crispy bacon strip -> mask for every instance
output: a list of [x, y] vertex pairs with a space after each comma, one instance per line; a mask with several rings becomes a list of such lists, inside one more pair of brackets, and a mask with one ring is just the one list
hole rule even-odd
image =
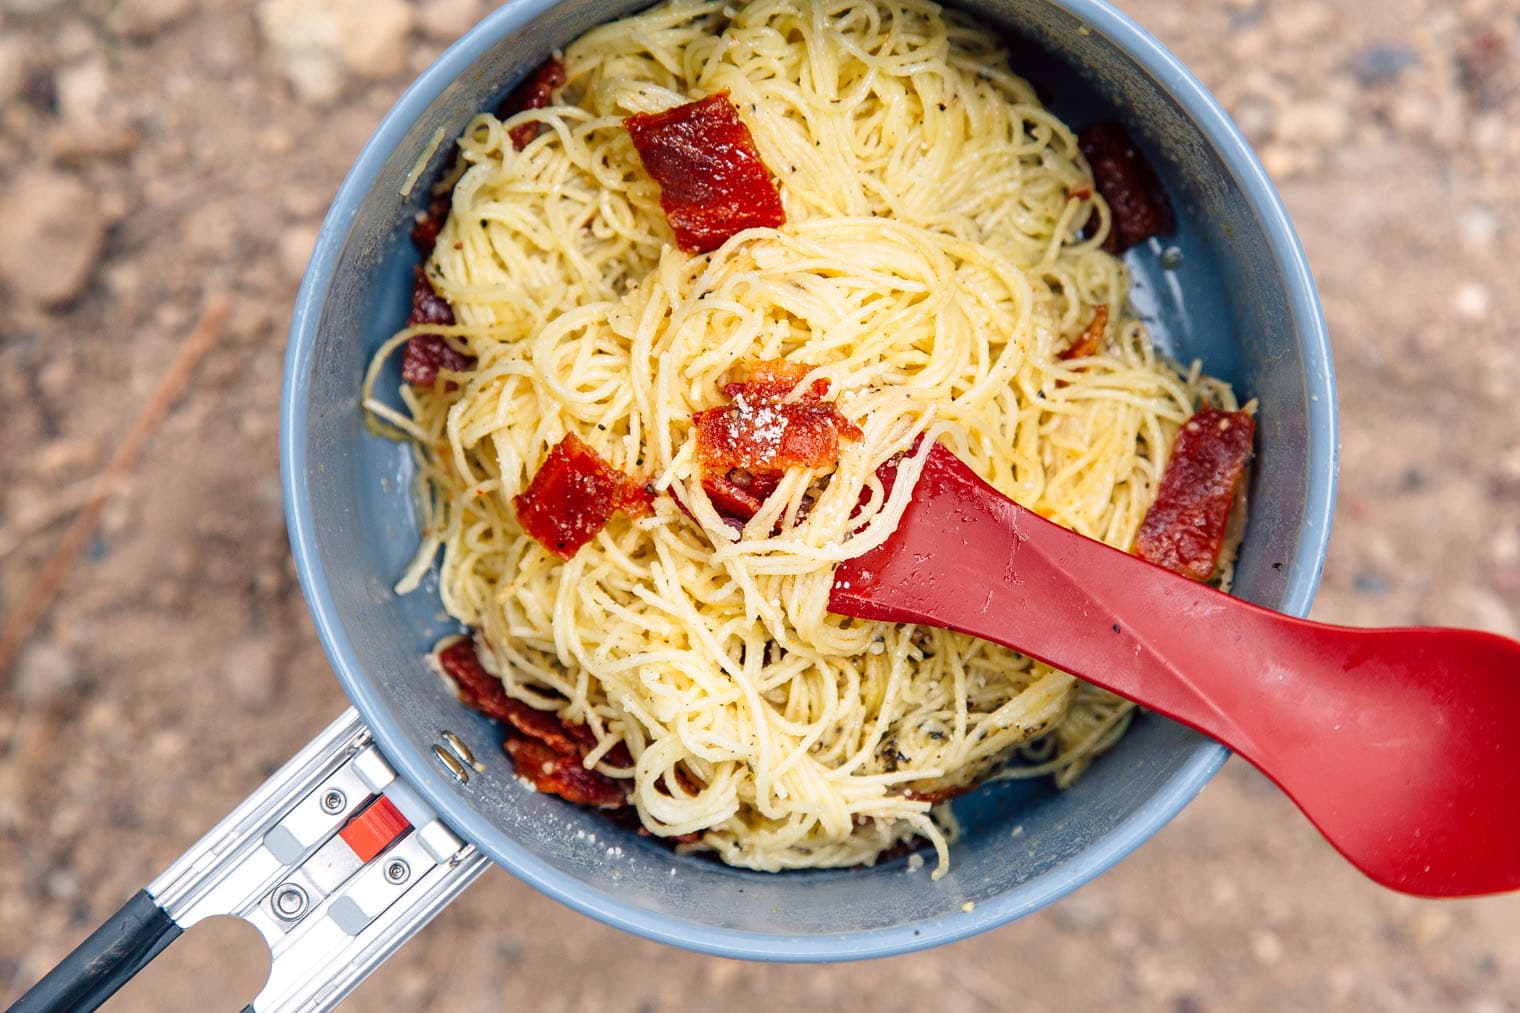
[[[473, 368], [475, 359], [456, 350], [439, 334], [419, 334], [408, 341], [403, 354], [402, 377], [404, 381], [417, 386], [430, 387], [436, 384], [440, 369], [461, 372]], [[422, 268], [417, 265], [412, 296], [412, 307], [406, 326], [425, 324], [450, 325], [456, 321], [449, 303], [437, 294]], [[450, 380], [445, 389], [453, 389], [455, 385]]]
[[1109, 310], [1107, 304], [1101, 304], [1096, 309], [1092, 319], [1071, 346], [1061, 353], [1060, 358], [1064, 360], [1087, 357], [1098, 354], [1101, 350], [1109, 315]]
[[864, 435], [854, 423], [839, 413], [834, 402], [821, 400], [828, 389], [827, 381], [817, 381], [796, 401], [779, 400], [790, 394], [809, 367], [774, 359], [755, 365], [746, 381], [724, 385], [725, 394], [733, 400], [730, 405], [699, 411], [693, 417], [697, 432], [697, 457], [710, 475], [728, 476], [732, 469], [741, 469], [753, 476], [776, 476], [793, 467], [827, 467], [837, 461], [840, 439], [858, 440]]
[[786, 222], [780, 195], [761, 159], [748, 128], [739, 117], [725, 90], [697, 101], [655, 114], [635, 114], [624, 121], [646, 170], [661, 188], [661, 203], [681, 249], [695, 253], [711, 251], [738, 232], [755, 227], [778, 227]]
[[968, 784], [935, 789], [931, 791], [921, 791], [909, 788], [903, 792], [903, 797], [915, 801], [926, 801], [932, 804], [939, 804], [969, 793], [981, 785], [979, 780]]
[[[731, 400], [745, 395], [755, 401], [777, 401], [785, 399], [796, 387], [812, 367], [806, 364], [784, 359], [761, 360], [750, 366], [746, 378], [740, 382], [731, 382], [724, 385], [724, 392]], [[814, 381], [809, 390], [803, 392], [799, 399], [809, 402], [820, 402], [829, 391], [829, 381], [820, 379]]]
[[552, 713], [540, 710], [507, 695], [501, 681], [487, 672], [480, 662], [472, 642], [467, 638], [457, 641], [438, 653], [437, 658], [441, 667], [454, 683], [464, 704], [487, 716], [508, 724], [519, 732], [542, 742], [561, 755], [580, 756], [579, 735], [571, 731], [572, 727], [579, 729], [586, 735], [592, 735], [585, 726], [570, 726], [563, 723]]
[[634, 479], [603, 461], [596, 452], [571, 432], [553, 448], [526, 490], [512, 499], [522, 529], [551, 552], [567, 560], [605, 526], [615, 512], [621, 511], [631, 516], [644, 516], [652, 511], [653, 496], [641, 480]]
[[[565, 68], [561, 61], [551, 58], [537, 68], [514, 89], [498, 107], [496, 114], [498, 119], [505, 120], [521, 111], [543, 108], [550, 104], [553, 90], [563, 87], [566, 82]], [[521, 150], [537, 136], [541, 125], [537, 122], [520, 124], [508, 132], [516, 150]]]
[[[595, 735], [587, 725], [562, 722], [554, 713], [543, 711], [507, 696], [502, 683], [482, 667], [471, 639], [460, 639], [438, 653], [439, 665], [455, 684], [464, 705], [510, 726], [504, 746], [513, 757], [520, 773], [540, 790], [561, 795], [573, 802], [602, 806], [626, 804], [627, 794], [617, 781], [584, 766], [582, 759], [596, 744]], [[632, 767], [632, 758], [621, 742], [606, 753], [605, 762], [618, 767]]]
[[529, 781], [539, 791], [560, 796], [573, 803], [605, 808], [618, 808], [628, 804], [628, 790], [619, 782], [583, 765], [580, 758], [561, 755], [539, 740], [525, 737], [512, 737], [505, 740], [504, 747], [513, 760], [518, 775]]
[[1112, 253], [1120, 253], [1154, 236], [1169, 234], [1174, 228], [1174, 216], [1164, 189], [1154, 171], [1135, 147], [1122, 125], [1111, 121], [1093, 125], [1079, 134], [1079, 146], [1093, 172], [1095, 184], [1112, 211], [1111, 229], [1103, 247]]
[[1156, 500], [1146, 514], [1137, 537], [1135, 553], [1142, 558], [1197, 581], [1207, 580], [1213, 573], [1222, 545], [1227, 519], [1245, 465], [1251, 453], [1254, 434], [1254, 418], [1245, 412], [1227, 412], [1207, 406], [1196, 413], [1179, 431]]

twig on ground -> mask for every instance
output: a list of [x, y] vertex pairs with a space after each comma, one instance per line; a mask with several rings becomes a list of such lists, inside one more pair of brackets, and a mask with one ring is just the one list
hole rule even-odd
[[93, 536], [105, 508], [139, 463], [151, 438], [165, 420], [202, 359], [222, 335], [231, 311], [231, 299], [222, 293], [209, 298], [202, 315], [103, 472], [98, 477], [92, 493], [24, 595], [19, 607], [0, 630], [0, 673], [8, 672], [22, 649], [46, 615]]

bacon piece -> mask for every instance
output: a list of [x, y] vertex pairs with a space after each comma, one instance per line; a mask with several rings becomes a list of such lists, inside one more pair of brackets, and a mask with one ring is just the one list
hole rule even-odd
[[1074, 342], [1059, 356], [1063, 360], [1067, 360], [1095, 355], [1100, 351], [1108, 320], [1109, 310], [1105, 303], [1097, 307], [1092, 319]]
[[910, 800], [919, 801], [925, 801], [935, 805], [969, 793], [980, 785], [976, 782], [966, 784], [941, 788], [928, 791], [921, 791], [910, 789], [904, 790], [903, 797]]
[[419, 265], [414, 267], [414, 286], [407, 326], [414, 326], [420, 324], [453, 325], [456, 320], [449, 303], [437, 293], [422, 267]]
[[709, 473], [703, 476], [701, 484], [716, 510], [721, 514], [747, 521], [760, 511], [764, 501], [727, 477]]
[[1135, 553], [1142, 558], [1197, 581], [1207, 580], [1214, 571], [1222, 545], [1227, 519], [1254, 437], [1254, 418], [1245, 412], [1225, 412], [1210, 406], [1199, 410], [1179, 431], [1156, 499], [1145, 516], [1137, 537]]
[[858, 440], [864, 435], [854, 423], [839, 413], [835, 404], [821, 399], [828, 389], [827, 381], [815, 381], [799, 400], [788, 402], [779, 400], [790, 394], [809, 367], [779, 360], [756, 363], [746, 381], [726, 384], [724, 390], [733, 404], [697, 412], [692, 416], [697, 430], [697, 458], [711, 474], [725, 475], [737, 467], [754, 476], [778, 475], [791, 467], [825, 467], [837, 461], [840, 439]]
[[[541, 710], [508, 696], [501, 681], [485, 670], [470, 639], [462, 638], [437, 654], [440, 666], [456, 687], [462, 702], [473, 710], [509, 725], [517, 732], [541, 742], [560, 755], [584, 758], [597, 744], [596, 735], [588, 725], [563, 721], [550, 711]], [[632, 767], [633, 760], [624, 743], [618, 742], [605, 754], [604, 761], [614, 767]]]
[[575, 737], [555, 714], [535, 708], [508, 696], [501, 681], [487, 671], [480, 662], [472, 641], [466, 638], [457, 641], [438, 653], [437, 658], [441, 668], [453, 681], [465, 705], [491, 718], [508, 724], [521, 733], [540, 741], [559, 754], [578, 757], [582, 755]]
[[632, 478], [603, 461], [597, 453], [571, 432], [553, 448], [526, 490], [512, 499], [522, 529], [555, 555], [567, 560], [602, 529], [615, 512], [620, 510], [634, 517], [652, 512], [653, 493], [641, 481]]
[[[440, 368], [461, 373], [474, 367], [475, 359], [456, 350], [439, 334], [419, 334], [408, 341], [403, 354], [402, 377], [404, 381], [417, 386], [430, 387], [436, 384]], [[407, 320], [407, 327], [425, 324], [452, 325], [456, 321], [449, 303], [437, 294], [422, 268], [416, 266], [411, 313]], [[456, 385], [450, 380], [444, 389], [453, 390]]]
[[[537, 68], [515, 87], [498, 107], [496, 114], [498, 119], [505, 120], [519, 112], [547, 107], [550, 103], [552, 91], [566, 84], [566, 75], [563, 63], [557, 59], [551, 58]], [[537, 136], [541, 125], [537, 122], [520, 124], [508, 132], [516, 150], [521, 150]]]
[[513, 760], [517, 773], [541, 792], [558, 795], [573, 803], [606, 808], [616, 808], [628, 804], [628, 790], [619, 782], [583, 765], [579, 758], [560, 755], [547, 745], [535, 739], [523, 737], [512, 737], [505, 740], [504, 747]]
[[860, 430], [838, 412], [833, 404], [753, 402], [741, 397], [733, 405], [696, 412], [693, 417], [697, 430], [697, 457], [706, 468], [722, 471], [739, 467], [755, 473], [782, 471], [792, 467], [827, 467], [838, 460], [840, 438], [860, 439]]
[[430, 201], [427, 208], [415, 221], [410, 233], [411, 240], [415, 247], [424, 258], [430, 256], [436, 245], [437, 238], [451, 210], [451, 195], [446, 194], [434, 198]]
[[[403, 354], [402, 371], [402, 380], [417, 386], [430, 387], [435, 386], [440, 369], [461, 372], [472, 368], [476, 360], [457, 351], [439, 334], [416, 335], [408, 341]], [[446, 381], [445, 390], [453, 390], [457, 385], [452, 381]]]
[[510, 701], [500, 680], [489, 673], [480, 662], [472, 641], [466, 637], [458, 640], [439, 652], [436, 657], [441, 668], [454, 684], [462, 702], [468, 707], [494, 719], [507, 721], [507, 705]]
[[1110, 121], [1091, 126], [1079, 134], [1079, 146], [1093, 172], [1095, 185], [1113, 212], [1111, 226], [1104, 248], [1117, 255], [1153, 236], [1169, 234], [1174, 226], [1173, 213], [1164, 189], [1154, 171], [1135, 147], [1121, 124]]
[[[731, 382], [724, 385], [724, 392], [731, 400], [745, 395], [755, 401], [778, 401], [787, 397], [812, 367], [806, 364], [783, 359], [761, 360], [750, 366], [746, 379], [741, 382]], [[801, 401], [820, 402], [827, 394], [830, 385], [827, 379], [818, 379], [800, 397]]]
[[755, 227], [780, 227], [786, 219], [778, 191], [761, 159], [749, 129], [739, 117], [725, 90], [697, 101], [655, 114], [635, 114], [624, 121], [646, 170], [661, 188], [661, 203], [681, 249], [695, 253], [711, 251], [738, 232]]

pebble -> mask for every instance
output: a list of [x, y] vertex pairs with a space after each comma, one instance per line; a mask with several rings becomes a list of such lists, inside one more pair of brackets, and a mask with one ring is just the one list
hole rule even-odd
[[66, 22], [58, 31], [53, 40], [53, 53], [61, 63], [71, 63], [99, 55], [101, 48], [99, 38], [87, 22], [77, 19]]
[[278, 239], [278, 254], [281, 265], [290, 277], [299, 278], [304, 274], [314, 246], [319, 229], [317, 225], [298, 225], [285, 229]]
[[1083, 893], [1078, 893], [1067, 898], [1061, 903], [1053, 906], [1050, 910], [1050, 918], [1059, 928], [1077, 934], [1089, 932], [1108, 921], [1112, 914], [1110, 905], [1100, 898]]
[[1259, 930], [1251, 934], [1249, 942], [1250, 948], [1254, 956], [1263, 964], [1273, 965], [1279, 962], [1284, 954], [1284, 947], [1282, 941], [1275, 933], [1264, 930]]
[[76, 689], [81, 682], [79, 668], [71, 656], [59, 646], [48, 641], [40, 640], [30, 645], [18, 660], [13, 690], [21, 701], [29, 703], [48, 703]]
[[485, 15], [488, 7], [479, 0], [420, 0], [417, 20], [420, 27], [429, 37], [444, 41], [450, 41], [463, 34]]
[[19, 35], [8, 34], [0, 37], [0, 105], [4, 105], [21, 95], [27, 79], [28, 45]]
[[1475, 205], [1463, 211], [1458, 220], [1459, 232], [1463, 245], [1472, 253], [1482, 253], [1491, 248], [1499, 232], [1500, 224], [1497, 216], [1491, 209], [1483, 205]]
[[106, 28], [116, 35], [135, 40], [146, 40], [169, 27], [187, 13], [191, 6], [190, 0], [119, 0], [106, 20]]
[[269, 640], [251, 637], [233, 644], [226, 653], [222, 667], [223, 680], [232, 699], [250, 711], [263, 711], [274, 699], [278, 689], [278, 677], [274, 646]]
[[260, 32], [298, 97], [317, 103], [328, 103], [342, 94], [348, 74], [381, 80], [404, 69], [413, 16], [411, 7], [402, 0], [261, 0], [256, 11]]
[[101, 121], [105, 101], [110, 90], [109, 74], [104, 57], [96, 55], [60, 68], [56, 78], [59, 114], [65, 122], [81, 126], [93, 126]]
[[16, 296], [49, 307], [65, 304], [83, 292], [103, 251], [107, 226], [94, 191], [72, 175], [35, 168], [21, 171], [0, 197], [0, 279]]
[[1311, 100], [1291, 104], [1279, 112], [1275, 122], [1275, 132], [1278, 139], [1288, 143], [1321, 146], [1328, 146], [1340, 142], [1349, 135], [1351, 124], [1350, 114], [1344, 106], [1325, 100]]
[[47, 873], [44, 877], [42, 886], [45, 892], [50, 899], [58, 901], [69, 901], [80, 894], [80, 879], [72, 870], [65, 868], [55, 868]]
[[1352, 63], [1352, 70], [1362, 84], [1370, 86], [1393, 81], [1409, 69], [1419, 65], [1420, 61], [1418, 53], [1409, 46], [1395, 43], [1379, 43], [1366, 48], [1357, 54]]
[[1460, 319], [1472, 322], [1480, 321], [1488, 316], [1492, 301], [1489, 288], [1477, 282], [1466, 282], [1458, 287], [1453, 296], [1453, 308]]

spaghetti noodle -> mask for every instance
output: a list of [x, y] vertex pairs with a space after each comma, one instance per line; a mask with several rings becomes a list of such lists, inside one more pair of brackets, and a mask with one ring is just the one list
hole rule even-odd
[[[929, 441], [942, 441], [1001, 491], [1067, 527], [1128, 550], [1157, 487], [1174, 434], [1201, 402], [1236, 408], [1229, 387], [1162, 361], [1127, 306], [1124, 264], [1102, 248], [1112, 223], [1073, 134], [1014, 72], [993, 35], [924, 0], [675, 0], [591, 31], [564, 51], [565, 83], [552, 102], [508, 117], [479, 114], [461, 136], [451, 207], [425, 271], [457, 322], [407, 327], [381, 349], [367, 379], [366, 408], [413, 443], [427, 515], [421, 546], [397, 591], [413, 590], [441, 552], [439, 589], [447, 612], [473, 629], [481, 660], [512, 697], [590, 730], [586, 765], [628, 783], [642, 824], [658, 836], [696, 838], [730, 864], [768, 870], [867, 863], [915, 836], [932, 841], [946, 867], [946, 833], [930, 807], [1028, 750], [1022, 768], [1069, 780], [1124, 731], [1131, 705], [1016, 653], [951, 631], [846, 620], [824, 610], [835, 562], [880, 543], [896, 526]], [[786, 224], [742, 231], [701, 256], [679, 250], [623, 119], [666, 110], [726, 90], [778, 186]], [[827, 468], [788, 468], [747, 521], [726, 515], [705, 490], [692, 417], [727, 403], [723, 388], [770, 359], [801, 364], [800, 390], [823, 389], [858, 430]], [[526, 535], [511, 504], [567, 434], [656, 493], [648, 516], [618, 514], [566, 560]], [[420, 332], [441, 336], [467, 366], [441, 373], [449, 382], [403, 388], [399, 412], [371, 393], [384, 359]], [[877, 469], [901, 461], [890, 493]]]

